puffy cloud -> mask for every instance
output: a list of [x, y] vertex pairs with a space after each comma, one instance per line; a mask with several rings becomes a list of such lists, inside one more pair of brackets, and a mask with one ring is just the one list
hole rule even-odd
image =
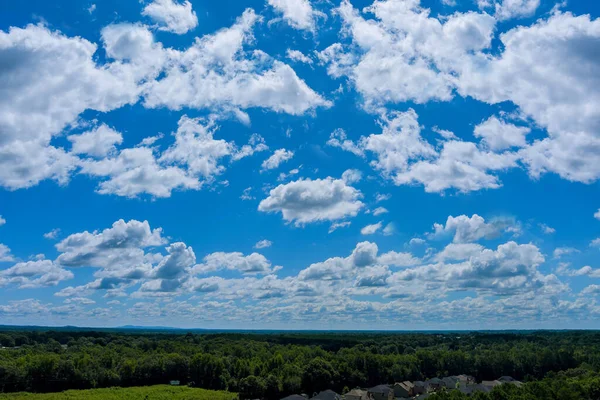
[[403, 270], [394, 274], [393, 279], [406, 280], [422, 279], [432, 282], [439, 282], [447, 285], [450, 289], [490, 291], [497, 294], [505, 294], [540, 289], [548, 285], [554, 286], [559, 285], [551, 274], [546, 277], [541, 275], [536, 269], [545, 259], [537, 247], [531, 244], [521, 245], [514, 242], [509, 242], [498, 246], [497, 250], [482, 249], [478, 254], [472, 254], [467, 262], [455, 264], [437, 264]]
[[327, 142], [327, 145], [340, 148], [343, 150], [350, 152], [358, 156], [363, 157], [364, 155], [364, 150], [358, 145], [357, 145], [352, 141], [348, 139], [346, 133], [343, 129], [339, 128], [331, 132], [330, 138]]
[[556, 229], [549, 226], [546, 224], [542, 223], [540, 224], [539, 225], [541, 230], [546, 234], [552, 234], [556, 232]]
[[600, 209], [594, 214], [594, 218], [595, 218], [599, 220], [600, 220]]
[[62, 268], [49, 260], [38, 260], [36, 261], [21, 262], [5, 270], [0, 271], [0, 285], [14, 284], [19, 286], [20, 289], [37, 288], [47, 286], [55, 286], [62, 281], [71, 279], [74, 277], [73, 273]]
[[471, 217], [464, 215], [455, 217], [449, 216], [445, 224], [434, 224], [434, 233], [430, 236], [435, 237], [441, 237], [454, 234], [453, 241], [456, 243], [464, 243], [477, 241], [483, 238], [490, 239], [498, 236], [504, 232], [509, 232], [515, 230], [515, 222], [511, 220], [498, 218], [487, 223], [484, 218], [476, 214]]
[[170, 166], [161, 166], [157, 161], [153, 149], [142, 147], [121, 150], [116, 157], [99, 160], [87, 160], [82, 162], [82, 173], [95, 177], [108, 178], [100, 183], [97, 191], [101, 194], [114, 194], [120, 196], [133, 198], [143, 194], [149, 194], [155, 197], [170, 197], [173, 190], [179, 189], [198, 190], [202, 184], [195, 178], [188, 176], [184, 170], [178, 167]]
[[403, 1], [377, 1], [364, 10], [375, 15], [375, 19], [365, 19], [348, 1], [344, 0], [338, 9], [352, 43], [349, 48], [337, 43], [321, 53], [321, 61], [329, 64], [328, 73], [334, 77], [347, 76], [365, 99], [365, 105], [369, 108], [388, 102], [400, 102], [413, 101], [420, 104], [432, 100], [452, 100], [453, 79], [449, 65], [470, 58], [470, 53], [490, 46], [495, 24], [494, 18], [486, 14], [470, 13], [456, 13], [442, 20], [429, 17], [429, 10], [421, 7], [418, 0]]
[[223, 252], [217, 252], [208, 255], [204, 258], [203, 263], [196, 266], [193, 270], [197, 273], [205, 274], [209, 272], [224, 270], [233, 270], [238, 271], [244, 274], [267, 274], [271, 272], [271, 263], [262, 255], [258, 253], [253, 253], [246, 256], [242, 253], [238, 252], [227, 253]]
[[475, 127], [474, 134], [477, 137], [481, 137], [484, 143], [492, 150], [503, 150], [512, 147], [525, 147], [527, 143], [526, 140], [526, 135], [530, 133], [530, 129], [526, 127], [519, 127], [492, 116], [487, 120]]
[[600, 238], [597, 238], [595, 239], [590, 242], [590, 246], [593, 247], [599, 247], [600, 249]]
[[379, 223], [368, 225], [366, 226], [361, 229], [361, 234], [364, 235], [370, 235], [374, 234], [379, 230], [382, 228], [382, 222], [377, 222]]
[[313, 31], [316, 29], [316, 18], [324, 15], [313, 8], [309, 0], [268, 0], [268, 4], [276, 10], [291, 27], [302, 30]]
[[286, 53], [286, 57], [291, 60], [297, 62], [306, 63], [304, 64], [312, 65], [313, 63], [313, 59], [298, 50], [287, 49]]
[[570, 269], [567, 264], [561, 264], [557, 269], [557, 273], [561, 275], [572, 276], [586, 276], [592, 278], [600, 278], [600, 269], [594, 269], [590, 266], [585, 266], [579, 269]]
[[440, 252], [435, 256], [435, 260], [440, 262], [451, 261], [458, 261], [467, 260], [471, 257], [481, 253], [484, 248], [481, 245], [473, 243], [450, 243]]
[[278, 149], [267, 159], [262, 163], [262, 170], [270, 170], [275, 169], [279, 167], [281, 163], [285, 162], [293, 158], [295, 152], [284, 149]]
[[272, 59], [263, 52], [257, 51], [250, 53], [244, 51], [243, 46], [252, 40], [252, 27], [260, 18], [249, 8], [231, 27], [200, 38], [188, 49], [176, 55], [173, 63], [166, 68], [165, 76], [159, 80], [151, 82], [145, 87], [145, 105], [151, 108], [163, 106], [176, 110], [186, 107], [195, 108], [223, 108], [231, 110], [259, 107], [298, 116], [318, 107], [329, 107], [331, 104], [307, 86], [288, 65]]
[[98, 157], [104, 157], [116, 151], [115, 145], [121, 144], [123, 140], [122, 135], [104, 124], [91, 131], [76, 135], [71, 135], [67, 137], [72, 144], [72, 148], [71, 152], [75, 154], [83, 154]]
[[114, 223], [111, 227], [100, 232], [96, 231], [73, 234], [64, 239], [55, 246], [61, 253], [56, 261], [60, 265], [68, 267], [85, 267], [89, 266], [109, 269], [134, 268], [145, 263], [143, 248], [159, 246], [165, 244], [166, 240], [162, 236], [162, 232], [160, 228], [152, 230], [147, 221], [142, 222], [134, 220], [127, 222], [120, 220]]
[[366, 241], [358, 243], [349, 258], [354, 266], [359, 267], [363, 267], [374, 264], [377, 260], [378, 246], [374, 243]]
[[329, 177], [324, 179], [302, 179], [281, 185], [271, 190], [268, 197], [260, 202], [258, 210], [264, 212], [281, 212], [284, 220], [288, 222], [294, 222], [297, 227], [309, 223], [323, 221], [333, 221], [357, 215], [364, 205], [360, 200], [362, 196], [360, 191], [348, 185], [344, 180]]
[[0, 244], [0, 262], [9, 262], [14, 260], [13, 255], [12, 257], [11, 251], [9, 247], [1, 243]]
[[351, 169], [344, 171], [342, 175], [342, 180], [347, 184], [351, 184], [359, 182], [362, 178], [362, 172], [356, 169]]
[[580, 252], [579, 250], [574, 248], [568, 247], [558, 247], [560, 248], [556, 248], [553, 252], [553, 257], [556, 258], [561, 258], [562, 256]]
[[6, 224], [6, 220], [0, 215], [0, 226], [2, 226]]
[[142, 14], [149, 17], [155, 22], [159, 24], [159, 29], [179, 34], [184, 34], [198, 26], [198, 20], [196, 14], [192, 9], [192, 4], [187, 0], [183, 3], [179, 3], [173, 0], [153, 0], [153, 2], [147, 5], [143, 10]]
[[337, 222], [332, 223], [330, 227], [328, 232], [331, 233], [335, 231], [340, 228], [350, 227], [351, 223], [350, 221], [343, 221], [345, 222], [341, 222], [337, 223]]
[[265, 240], [267, 239], [257, 242], [254, 246], [254, 248], [259, 249], [271, 247], [273, 243], [269, 240]]
[[385, 253], [378, 257], [377, 262], [385, 265], [399, 267], [405, 267], [417, 265], [422, 261], [414, 257], [411, 253], [405, 252], [399, 252], [391, 251], [386, 253]]
[[581, 291], [581, 294], [588, 295], [592, 295], [596, 296], [600, 295], [600, 285], [589, 285]]
[[503, 2], [495, 4], [496, 12], [494, 16], [500, 20], [506, 20], [514, 18], [521, 18], [533, 16], [540, 4], [540, 0], [501, 0]]
[[355, 286], [360, 287], [376, 287], [387, 286], [387, 280], [391, 274], [387, 266], [375, 266], [371, 267], [367, 267], [361, 270], [358, 275], [355, 282]]
[[386, 208], [382, 207], [378, 207], [372, 211], [372, 214], [375, 216], [377, 216], [388, 213], [389, 212]]
[[61, 231], [59, 228], [57, 228], [48, 232], [43, 235], [46, 239], [52, 240], [57, 238]]

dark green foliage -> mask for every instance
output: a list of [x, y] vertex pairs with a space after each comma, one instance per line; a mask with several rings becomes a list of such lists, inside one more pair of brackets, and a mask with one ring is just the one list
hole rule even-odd
[[[479, 394], [470, 398], [475, 400], [584, 399], [600, 400], [600, 332], [446, 333], [272, 333], [243, 334], [239, 333], [201, 334], [75, 331], [41, 331], [24, 332], [8, 330], [0, 333], [0, 342], [12, 348], [0, 349], [0, 392], [30, 391], [42, 392], [122, 386], [126, 387], [167, 384], [173, 379], [191, 387], [238, 392], [242, 399], [259, 398], [275, 400], [292, 393], [314, 393], [327, 388], [342, 392], [345, 387], [366, 387], [406, 380], [423, 380], [428, 378], [462, 374], [474, 375], [478, 380], [493, 380], [505, 374], [528, 383], [519, 388], [505, 384], [488, 394]], [[467, 398], [457, 392], [436, 395], [435, 399], [461, 399]]]

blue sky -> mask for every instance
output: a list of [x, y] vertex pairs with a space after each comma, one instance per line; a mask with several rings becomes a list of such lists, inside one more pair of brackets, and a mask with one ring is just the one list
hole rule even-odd
[[599, 328], [600, 304], [600, 73], [600, 5], [585, 0], [440, 0], [330, 1], [323, 0], [199, 1], [34, 1], [3, 4], [0, 23], [0, 323], [85, 326], [154, 325], [201, 328], [362, 329]]

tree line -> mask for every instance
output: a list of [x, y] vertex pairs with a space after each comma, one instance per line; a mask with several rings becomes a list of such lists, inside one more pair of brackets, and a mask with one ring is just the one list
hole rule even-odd
[[[0, 391], [54, 392], [69, 389], [140, 386], [169, 383], [172, 379], [189, 386], [236, 392], [243, 398], [278, 399], [292, 393], [312, 393], [327, 389], [342, 392], [350, 388], [463, 374], [473, 375], [478, 380], [493, 380], [506, 375], [528, 383], [521, 388], [503, 387], [493, 391], [528, 390], [536, 385], [546, 388], [558, 381], [569, 387], [582, 386], [578, 390], [590, 398], [590, 388], [600, 368], [600, 332], [535, 332], [471, 333], [459, 332], [437, 333], [285, 333], [220, 334], [68, 331], [2, 331], [0, 338]], [[516, 391], [491, 400], [543, 398], [547, 397], [505, 397], [522, 395]], [[439, 399], [461, 399], [459, 393], [443, 393]]]

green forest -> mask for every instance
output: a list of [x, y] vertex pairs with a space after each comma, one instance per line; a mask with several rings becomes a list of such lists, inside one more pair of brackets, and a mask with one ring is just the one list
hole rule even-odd
[[0, 392], [59, 392], [71, 389], [89, 389], [119, 387], [135, 387], [165, 384], [177, 379], [184, 386], [237, 393], [241, 399], [255, 399], [277, 400], [292, 393], [314, 393], [328, 388], [344, 394], [347, 389], [463, 374], [473, 375], [477, 380], [494, 380], [501, 376], [510, 376], [525, 383], [521, 387], [503, 385], [486, 394], [482, 393], [469, 397], [453, 391], [431, 395], [431, 400], [472, 398], [481, 400], [526, 399], [600, 399], [600, 332], [582, 331], [548, 332], [534, 332], [360, 333], [339, 332], [319, 333], [216, 333], [53, 331], [7, 331], [0, 333]]

